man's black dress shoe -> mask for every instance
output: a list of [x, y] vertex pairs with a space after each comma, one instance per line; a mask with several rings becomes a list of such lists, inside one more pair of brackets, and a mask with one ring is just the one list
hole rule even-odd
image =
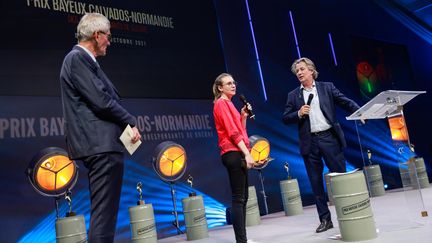
[[333, 228], [333, 225], [331, 220], [327, 221], [328, 220], [322, 220], [320, 224], [316, 230], [316, 233], [320, 233], [326, 231], [331, 228]]

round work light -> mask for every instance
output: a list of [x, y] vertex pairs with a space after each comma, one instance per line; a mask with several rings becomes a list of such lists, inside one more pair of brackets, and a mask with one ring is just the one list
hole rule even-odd
[[45, 196], [50, 196], [57, 197], [65, 194], [68, 190], [72, 189], [76, 182], [78, 177], [78, 168], [74, 161], [70, 160], [66, 151], [57, 147], [49, 147], [42, 150], [33, 157], [27, 169], [27, 176], [30, 182], [36, 191]]
[[262, 137], [257, 135], [254, 135], [249, 137], [250, 144], [251, 148], [251, 155], [255, 163], [254, 169], [262, 169], [267, 166], [267, 165], [270, 160], [269, 156], [270, 154], [270, 144], [268, 140]]
[[173, 214], [175, 218], [173, 225], [177, 230], [178, 234], [182, 234], [183, 233], [180, 227], [178, 219], [178, 215], [176, 203], [176, 194], [174, 186], [175, 182], [181, 178], [184, 174], [186, 170], [186, 166], [187, 158], [185, 149], [180, 145], [174, 142], [170, 141], [166, 141], [161, 143], [155, 148], [154, 152], [153, 163], [153, 167], [156, 172], [161, 179], [166, 182], [170, 184], [173, 207]]
[[153, 167], [156, 172], [161, 179], [168, 182], [176, 181], [182, 177], [186, 170], [186, 163], [187, 159], [185, 149], [180, 145], [174, 142], [170, 141], [166, 141], [161, 143], [155, 148], [153, 160]]

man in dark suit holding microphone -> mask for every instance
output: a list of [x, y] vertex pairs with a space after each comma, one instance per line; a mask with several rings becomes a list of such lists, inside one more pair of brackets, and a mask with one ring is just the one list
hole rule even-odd
[[110, 44], [111, 37], [109, 20], [103, 15], [96, 13], [88, 13], [81, 18], [77, 28], [78, 44], [68, 53], [63, 62], [60, 75], [61, 93], [63, 109], [63, 115], [65, 119], [65, 134], [70, 158], [82, 160], [88, 169], [89, 184], [91, 203], [91, 216], [88, 242], [113, 242], [117, 219], [123, 174], [123, 154], [124, 148], [119, 138], [126, 126], [131, 125], [133, 133], [130, 141], [135, 144], [141, 137], [136, 125], [136, 120], [120, 103], [120, 99], [117, 90], [99, 66], [96, 57], [105, 56], [107, 48]]
[[355, 102], [348, 98], [342, 93], [331, 82], [315, 82], [318, 73], [314, 64], [309, 58], [302, 58], [295, 60], [290, 69], [297, 77], [301, 84], [295, 89], [288, 94], [285, 110], [283, 114], [283, 121], [285, 124], [298, 123], [300, 152], [301, 152], [316, 201], [317, 210], [319, 215], [320, 224], [316, 230], [317, 233], [323, 232], [333, 227], [324, 189], [323, 178], [323, 159], [330, 172], [346, 172], [345, 158], [343, 152], [343, 148], [347, 146], [342, 129], [336, 118], [335, 107], [337, 105], [351, 113], [360, 108]]

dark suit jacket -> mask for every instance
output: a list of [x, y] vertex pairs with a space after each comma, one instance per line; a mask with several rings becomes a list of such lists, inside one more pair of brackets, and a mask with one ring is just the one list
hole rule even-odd
[[79, 46], [75, 46], [66, 56], [63, 62], [60, 75], [60, 80], [63, 110], [63, 114], [65, 121], [65, 133], [70, 159], [76, 159], [104, 152], [123, 152], [123, 146], [119, 138], [123, 129], [129, 124], [134, 127], [137, 120], [123, 108], [120, 103], [120, 98], [115, 88], [96, 62]]
[[[355, 102], [348, 98], [342, 93], [330, 82], [319, 82], [315, 81], [320, 104], [320, 108], [326, 118], [336, 133], [342, 147], [346, 147], [346, 143], [342, 129], [336, 118], [335, 105], [337, 105], [351, 113], [360, 108]], [[301, 107], [305, 104], [302, 90], [298, 87], [292, 91], [288, 95], [283, 117], [283, 121], [285, 124], [298, 123], [300, 152], [303, 156], [310, 152], [311, 136], [311, 131], [309, 117], [299, 118], [298, 113]]]

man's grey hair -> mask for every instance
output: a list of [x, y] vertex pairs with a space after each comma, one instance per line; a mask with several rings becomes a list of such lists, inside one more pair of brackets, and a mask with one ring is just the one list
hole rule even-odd
[[78, 41], [81, 41], [90, 40], [95, 32], [101, 31], [104, 32], [108, 32], [110, 29], [110, 21], [103, 15], [99, 13], [86, 13], [81, 19], [77, 27], [77, 35]]
[[312, 60], [308, 59], [310, 58], [303, 57], [294, 61], [291, 67], [291, 70], [294, 75], [296, 75], [296, 65], [300, 63], [300, 62], [304, 62], [309, 70], [313, 72], [313, 79], [317, 79], [319, 73], [318, 72], [316, 69], [316, 67]]

